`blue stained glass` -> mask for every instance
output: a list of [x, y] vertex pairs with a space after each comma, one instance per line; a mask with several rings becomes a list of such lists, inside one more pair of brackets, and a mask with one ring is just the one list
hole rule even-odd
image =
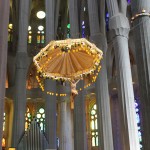
[[139, 144], [140, 142], [140, 149], [142, 149], [142, 143], [141, 145], [142, 141], [142, 137], [140, 123], [140, 116], [139, 112], [140, 114], [139, 103], [138, 105], [137, 100], [135, 100], [135, 106], [136, 116], [136, 120], [138, 128]]
[[82, 25], [86, 24], [84, 23], [86, 22], [82, 21]]
[[132, 3], [131, 2], [131, 0], [127, 0], [128, 4]]
[[137, 123], [140, 123], [140, 118], [138, 114], [136, 115]]
[[139, 110], [140, 109], [136, 108], [136, 112], [139, 112]]
[[138, 107], [138, 105], [135, 101], [135, 107]]
[[106, 13], [106, 17], [109, 18], [109, 13]]
[[82, 38], [85, 38], [85, 30], [86, 26], [85, 25], [85, 21], [83, 19], [82, 23], [82, 27], [81, 25], [82, 29]]
[[106, 28], [108, 32], [109, 29], [109, 13], [107, 11], [105, 18], [106, 24]]

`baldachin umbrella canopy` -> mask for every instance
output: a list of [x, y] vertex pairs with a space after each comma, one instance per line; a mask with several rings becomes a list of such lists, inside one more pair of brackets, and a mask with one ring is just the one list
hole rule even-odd
[[56, 41], [52, 41], [36, 55], [33, 59], [38, 71], [42, 77], [47, 78], [52, 78], [56, 80], [67, 80], [71, 81], [72, 80], [76, 80], [80, 79], [84, 76], [89, 75], [87, 74], [92, 74], [99, 68], [100, 70], [100, 62], [102, 58], [102, 51], [95, 46], [95, 44], [90, 43], [90, 42], [83, 38], [81, 39], [71, 39]]

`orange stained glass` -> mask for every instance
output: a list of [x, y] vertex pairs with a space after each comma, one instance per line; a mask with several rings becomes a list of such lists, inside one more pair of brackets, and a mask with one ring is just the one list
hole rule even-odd
[[5, 147], [6, 146], [6, 142], [4, 137], [2, 140], [2, 147]]

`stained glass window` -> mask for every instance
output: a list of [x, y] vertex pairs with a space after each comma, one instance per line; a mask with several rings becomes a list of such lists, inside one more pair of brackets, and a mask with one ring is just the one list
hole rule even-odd
[[85, 38], [85, 21], [82, 21], [82, 38]]
[[[6, 124], [6, 113], [4, 111], [3, 118], [3, 131], [5, 134], [5, 130], [6, 126], [5, 128]], [[6, 141], [4, 137], [2, 139], [2, 148], [5, 148], [6, 144]]]
[[41, 130], [44, 131], [45, 131], [45, 110], [42, 108], [40, 108], [37, 113], [36, 115], [37, 121], [39, 125]]
[[67, 38], [70, 38], [70, 24], [68, 24], [67, 27]]
[[138, 133], [140, 145], [140, 149], [142, 149], [143, 145], [142, 147], [142, 140], [141, 127], [140, 115], [140, 111], [138, 101], [139, 100], [135, 99], [135, 104], [136, 116], [136, 120], [138, 128]]
[[127, 0], [128, 4], [132, 3], [131, 2], [131, 0]]
[[30, 112], [29, 108], [27, 108], [27, 111], [25, 115], [25, 131], [27, 131], [27, 129], [28, 129], [30, 125], [32, 120], [32, 116]]
[[92, 143], [92, 147], [94, 147], [98, 146], [98, 127], [97, 112], [97, 105], [95, 104], [92, 108], [90, 112], [90, 123], [91, 129]]
[[38, 31], [37, 34], [37, 44], [44, 44], [45, 42], [45, 38], [44, 31]]
[[38, 32], [37, 38], [37, 42], [39, 45], [40, 41], [40, 34]]
[[28, 38], [28, 43], [30, 44], [32, 41], [32, 33], [33, 32], [29, 31]]
[[3, 117], [3, 131], [5, 131], [6, 118], [6, 114], [4, 112]]
[[12, 42], [12, 38], [13, 28], [13, 24], [10, 23], [8, 26], [8, 42]]
[[109, 28], [109, 13], [107, 11], [106, 13], [105, 19], [106, 23], [106, 29], [108, 32]]
[[2, 138], [2, 148], [5, 148], [6, 144], [6, 142], [5, 138]]

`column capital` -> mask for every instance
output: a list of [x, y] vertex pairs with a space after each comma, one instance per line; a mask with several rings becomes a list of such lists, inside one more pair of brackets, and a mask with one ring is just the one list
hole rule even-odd
[[17, 52], [16, 57], [16, 67], [19, 69], [26, 69], [27, 67], [27, 57], [28, 57], [26, 52]]
[[128, 38], [128, 36], [130, 29], [129, 22], [127, 17], [121, 13], [119, 13], [116, 15], [111, 17], [110, 20], [109, 25], [111, 38], [113, 38], [117, 36], [124, 36], [124, 37]]

